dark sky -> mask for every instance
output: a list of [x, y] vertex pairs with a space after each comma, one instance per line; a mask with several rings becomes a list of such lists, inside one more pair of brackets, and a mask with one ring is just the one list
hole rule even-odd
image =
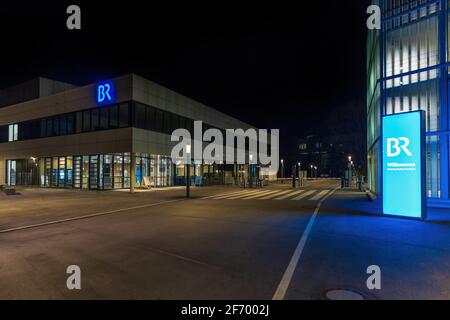
[[[1, 3], [0, 8], [0, 88], [40, 75], [81, 85], [127, 73], [134, 72], [260, 128], [280, 128], [282, 135], [282, 153], [286, 153], [299, 137], [308, 133], [327, 132], [322, 120], [324, 116], [335, 114], [343, 104], [354, 103], [364, 113], [365, 73], [366, 8], [370, 3], [366, 0], [327, 1], [263, 2], [255, 2], [244, 5], [242, 1], [185, 1], [181, 3], [165, 1], [108, 1], [75, 1], [50, 4], [40, 1]], [[69, 4], [79, 4], [82, 11], [82, 31], [70, 31], [66, 29], [66, 9]]]

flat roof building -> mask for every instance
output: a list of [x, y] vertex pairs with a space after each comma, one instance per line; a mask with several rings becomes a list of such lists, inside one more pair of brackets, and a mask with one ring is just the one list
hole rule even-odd
[[[135, 74], [131, 74], [80, 87], [44, 78], [40, 78], [0, 91], [0, 184], [15, 185], [29, 185], [100, 190], [137, 187], [145, 184], [157, 187], [185, 184], [184, 164], [173, 163], [170, 157], [174, 143], [170, 140], [173, 129], [184, 128], [193, 133], [194, 121], [203, 120], [203, 129], [216, 128], [222, 130], [236, 128], [249, 129], [250, 125], [195, 101]], [[211, 184], [236, 183], [244, 169], [236, 165], [208, 164], [204, 163], [194, 163], [191, 178], [197, 184]]]

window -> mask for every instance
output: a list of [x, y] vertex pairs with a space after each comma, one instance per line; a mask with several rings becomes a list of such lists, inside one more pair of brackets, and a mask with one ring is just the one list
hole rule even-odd
[[74, 114], [72, 113], [68, 114], [67, 115], [67, 134], [73, 134], [74, 132]]
[[141, 104], [137, 104], [135, 105], [134, 116], [134, 126], [136, 126], [138, 128], [145, 129], [146, 127], [146, 106]]
[[103, 129], [107, 129], [108, 127], [108, 110], [110, 110], [106, 107], [104, 107], [100, 109], [100, 128]]
[[67, 116], [65, 115], [61, 115], [59, 120], [60, 124], [60, 135], [66, 135], [67, 133]]
[[99, 123], [99, 109], [93, 109], [91, 112], [91, 122], [92, 120], [91, 129], [93, 131], [98, 130], [100, 128]]
[[109, 121], [110, 121], [109, 126], [111, 128], [117, 128], [118, 126], [118, 106], [116, 105], [109, 107], [110, 118]]
[[58, 136], [60, 131], [59, 130], [59, 117], [55, 116], [53, 119], [53, 132], [52, 136]]
[[48, 137], [52, 136], [53, 132], [53, 122], [51, 118], [47, 118], [46, 121], [46, 128], [47, 126], [46, 132], [46, 136]]
[[155, 123], [155, 128], [154, 126], [155, 131], [160, 132], [162, 131], [163, 125], [163, 112], [160, 110], [156, 110]]
[[155, 126], [155, 109], [151, 107], [147, 107], [146, 114], [146, 129], [150, 130], [154, 130]]
[[13, 125], [9, 125], [8, 130], [8, 141], [10, 142], [19, 140], [18, 139], [18, 124], [11, 124]]
[[171, 114], [166, 112], [164, 112], [163, 115], [163, 131], [164, 133], [168, 133], [170, 132], [171, 120]]
[[75, 124], [76, 128], [75, 132], [77, 133], [81, 133], [82, 131], [82, 125], [83, 121], [82, 112], [76, 112], [75, 119]]
[[90, 117], [90, 110], [85, 110], [87, 111], [83, 111], [83, 132], [87, 132], [91, 130], [90, 124], [91, 126]]
[[121, 128], [130, 126], [129, 125], [129, 106], [126, 102], [126, 104], [121, 104], [119, 110], [119, 127]]

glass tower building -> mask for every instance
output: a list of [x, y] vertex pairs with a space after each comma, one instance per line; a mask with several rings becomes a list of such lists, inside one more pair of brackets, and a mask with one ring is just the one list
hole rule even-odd
[[450, 56], [449, 19], [449, 0], [379, 0], [372, 3], [381, 7], [382, 21], [381, 30], [369, 30], [367, 45], [367, 102], [368, 176], [368, 187], [374, 194], [382, 194], [381, 185], [381, 116], [424, 109], [426, 113], [426, 188], [429, 206], [450, 207], [449, 190], [449, 99], [448, 95], [449, 89]]

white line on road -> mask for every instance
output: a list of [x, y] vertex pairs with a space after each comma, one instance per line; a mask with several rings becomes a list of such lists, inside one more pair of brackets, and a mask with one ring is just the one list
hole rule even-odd
[[107, 211], [103, 212], [80, 216], [63, 219], [57, 220], [36, 224], [23, 226], [2, 230], [0, 230], [0, 234], [28, 229], [57, 224], [78, 220], [86, 219], [101, 216], [107, 215], [120, 212], [151, 207], [160, 205], [165, 204], [177, 202], [187, 200], [185, 199], [175, 199], [177, 200], [172, 200], [154, 203], [137, 206]]
[[227, 198], [234, 197], [241, 197], [247, 195], [249, 195], [260, 191], [258, 190], [249, 190], [245, 191], [243, 190], [237, 193], [229, 194], [222, 196], [213, 197], [214, 200], [218, 200]]
[[312, 201], [316, 201], [319, 200], [329, 192], [331, 190], [322, 190], [322, 191], [318, 193], [318, 194], [308, 200]]
[[231, 192], [219, 194], [212, 195], [210, 196], [203, 197], [200, 199], [209, 199], [218, 197], [227, 196], [235, 195], [239, 194], [243, 192], [245, 192], [245, 190], [241, 190], [239, 191]]
[[301, 193], [305, 191], [306, 190], [299, 190], [295, 191], [281, 197], [276, 198], [275, 200], [284, 200], [290, 197]]
[[227, 197], [228, 200], [232, 200], [247, 197], [245, 196], [250, 196], [252, 194], [257, 194], [269, 192], [267, 190], [263, 191], [259, 190], [255, 190], [255, 191], [247, 193], [247, 194], [240, 195], [231, 197]]
[[243, 200], [248, 200], [262, 197], [277, 192], [277, 190], [274, 190], [270, 191], [264, 191], [257, 194], [253, 195], [243, 198]]
[[316, 190], [310, 190], [304, 193], [299, 196], [292, 199], [290, 200], [298, 201], [296, 200], [300, 200], [316, 192]]
[[278, 191], [277, 193], [269, 195], [270, 196], [266, 196], [260, 199], [261, 200], [267, 200], [283, 195], [292, 191], [293, 190], [289, 190], [285, 191]]
[[336, 191], [336, 189], [334, 189], [318, 203], [314, 212], [310, 219], [306, 228], [297, 246], [286, 270], [282, 278], [272, 299], [273, 300], [284, 300], [287, 290], [288, 289], [294, 273], [299, 261], [310, 233], [313, 225], [322, 203]]

